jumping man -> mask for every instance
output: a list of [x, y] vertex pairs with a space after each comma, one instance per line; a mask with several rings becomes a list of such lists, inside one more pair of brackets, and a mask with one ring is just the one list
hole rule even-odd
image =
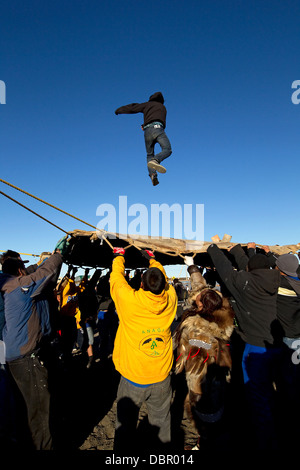
[[[158, 185], [157, 172], [165, 174], [166, 170], [161, 164], [162, 161], [171, 155], [172, 151], [170, 142], [165, 132], [167, 111], [164, 105], [164, 98], [161, 92], [157, 92], [150, 96], [149, 101], [142, 103], [134, 103], [123, 106], [114, 111], [116, 115], [121, 114], [133, 114], [141, 112], [144, 114], [144, 123], [141, 125], [144, 132], [145, 143], [147, 155], [147, 162], [148, 170], [153, 186]], [[154, 155], [154, 148], [156, 143], [160, 145], [161, 149], [160, 153]]]

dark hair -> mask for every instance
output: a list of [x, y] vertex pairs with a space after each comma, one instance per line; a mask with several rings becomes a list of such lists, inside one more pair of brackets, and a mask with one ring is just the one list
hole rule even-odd
[[146, 291], [150, 290], [149, 291], [156, 295], [158, 295], [162, 292], [165, 287], [165, 283], [166, 283], [165, 277], [161, 270], [155, 267], [152, 268], [150, 268], [142, 275], [143, 289]]
[[4, 262], [2, 266], [2, 272], [8, 274], [16, 276], [20, 275], [19, 274], [19, 269], [24, 270], [25, 270], [25, 266], [22, 260], [21, 260], [17, 258], [7, 258]]
[[0, 263], [3, 264], [6, 259], [11, 258], [20, 258], [20, 254], [18, 252], [11, 250], [6, 250], [8, 251], [4, 252], [0, 258]]
[[210, 289], [206, 290], [205, 290], [201, 296], [201, 301], [203, 306], [203, 310], [201, 311], [201, 315], [210, 315], [216, 310], [220, 309], [222, 306], [222, 299], [220, 295], [214, 290]]

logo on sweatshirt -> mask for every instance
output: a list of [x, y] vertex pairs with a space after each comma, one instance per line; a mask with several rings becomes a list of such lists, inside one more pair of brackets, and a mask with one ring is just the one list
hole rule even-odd
[[151, 357], [156, 357], [160, 356], [163, 352], [166, 346], [166, 344], [165, 337], [156, 333], [155, 334], [149, 335], [142, 339], [139, 346], [139, 349], [147, 355]]

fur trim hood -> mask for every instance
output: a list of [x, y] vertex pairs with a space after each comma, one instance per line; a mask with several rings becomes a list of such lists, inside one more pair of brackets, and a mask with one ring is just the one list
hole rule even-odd
[[[234, 313], [227, 298], [223, 298], [222, 307], [219, 309], [213, 312], [213, 322], [201, 316], [201, 312], [197, 313], [196, 309], [185, 312], [185, 317], [178, 326], [174, 334], [174, 346], [178, 347], [181, 342], [189, 343], [196, 346], [198, 345], [197, 341], [204, 341], [207, 345], [211, 344], [214, 340], [222, 340], [227, 341], [229, 340], [234, 328]], [[199, 342], [199, 347], [203, 347], [209, 349], [207, 346], [201, 346]], [[191, 340], [196, 340], [196, 342], [190, 341]]]

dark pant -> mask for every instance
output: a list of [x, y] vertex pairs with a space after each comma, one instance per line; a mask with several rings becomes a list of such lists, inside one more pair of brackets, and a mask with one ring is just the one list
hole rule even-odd
[[285, 448], [290, 447], [290, 449], [296, 448], [298, 444], [300, 413], [300, 374], [299, 351], [291, 348], [284, 344], [282, 354], [281, 373], [280, 394], [281, 416], [282, 426], [284, 430], [284, 442]]
[[300, 412], [300, 405], [299, 401], [300, 393], [300, 364], [299, 355], [300, 351], [291, 348], [284, 344], [282, 354], [282, 377], [281, 390], [284, 397], [287, 408], [290, 410], [290, 414], [292, 413], [295, 419], [297, 415], [297, 421], [299, 424]]
[[32, 438], [35, 450], [52, 450], [52, 439], [49, 426], [50, 396], [48, 388], [48, 374], [47, 370], [36, 355], [30, 355], [8, 363], [9, 369], [24, 399], [27, 409], [28, 423]]
[[[171, 424], [170, 409], [172, 394], [171, 378], [169, 375], [165, 380], [148, 386], [144, 388], [136, 386], [121, 376], [117, 397], [117, 414], [115, 440], [114, 447], [116, 451], [128, 451], [136, 449], [137, 443], [137, 437], [136, 430], [140, 407], [145, 401], [148, 411], [148, 419], [151, 429], [151, 444], [159, 446], [169, 444], [171, 440]], [[147, 446], [150, 446], [150, 441], [144, 441], [144, 450], [147, 450]]]
[[7, 370], [7, 366], [3, 364], [0, 364], [0, 449], [2, 449], [1, 444], [8, 445], [16, 440], [16, 414], [15, 416], [16, 407], [12, 388], [11, 379]]
[[71, 357], [73, 349], [77, 339], [77, 331], [76, 320], [74, 316], [61, 315], [60, 318], [61, 340], [61, 346], [64, 357], [67, 361]]
[[[165, 132], [163, 127], [156, 127], [150, 126], [152, 127], [147, 127], [144, 131], [145, 144], [146, 148], [147, 156], [147, 164], [151, 160], [155, 159], [160, 163], [165, 159], [171, 155], [172, 151], [170, 142]], [[154, 154], [154, 149], [157, 142], [161, 148], [161, 152], [155, 155]], [[156, 171], [149, 168], [148, 167], [149, 175], [156, 174]]]

